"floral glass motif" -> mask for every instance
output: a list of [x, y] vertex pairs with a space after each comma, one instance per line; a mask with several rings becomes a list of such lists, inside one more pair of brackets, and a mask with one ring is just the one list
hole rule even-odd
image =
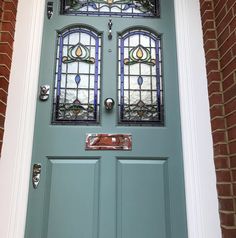
[[58, 124], [93, 124], [99, 122], [99, 105], [100, 83], [100, 64], [101, 38], [97, 33], [87, 28], [78, 27], [68, 29], [60, 33], [58, 33], [56, 65], [56, 75], [54, 92], [53, 117], [53, 123]]
[[164, 120], [163, 115], [163, 96], [161, 51], [160, 36], [146, 30], [139, 29], [135, 30], [132, 30], [124, 34], [119, 36], [119, 81], [118, 85], [119, 93], [119, 124], [151, 125], [162, 125]]
[[107, 15], [109, 16], [114, 15], [120, 16], [137, 17], [135, 16], [159, 17], [159, 0], [63, 0], [62, 3], [61, 9], [62, 14], [69, 15]]

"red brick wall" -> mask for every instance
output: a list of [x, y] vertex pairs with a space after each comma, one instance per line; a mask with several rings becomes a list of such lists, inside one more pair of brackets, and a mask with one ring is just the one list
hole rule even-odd
[[204, 36], [204, 46], [206, 58], [206, 63], [210, 106], [212, 130], [213, 141], [214, 145], [214, 157], [217, 179], [217, 186], [219, 202], [222, 231], [223, 238], [236, 238], [236, 0], [200, 0], [203, 32]]
[[18, 0], [0, 0], [0, 153], [1, 155], [2, 142], [4, 130], [4, 125], [6, 108], [7, 96], [9, 81], [9, 77], [11, 65], [12, 54], [12, 50], [14, 38], [15, 24], [17, 8], [17, 4]]

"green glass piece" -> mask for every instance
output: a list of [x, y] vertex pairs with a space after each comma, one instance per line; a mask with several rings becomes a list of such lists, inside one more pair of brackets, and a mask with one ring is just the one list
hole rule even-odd
[[142, 63], [147, 64], [153, 66], [157, 65], [156, 64], [156, 60], [155, 59], [151, 59], [151, 55], [150, 50], [146, 48], [141, 45], [139, 45], [133, 48], [129, 51], [129, 58], [125, 58], [124, 60], [124, 64], [127, 65], [132, 65], [138, 63]]
[[95, 61], [94, 57], [90, 57], [90, 53], [88, 48], [82, 44], [81, 43], [77, 43], [77, 44], [69, 48], [67, 55], [62, 57], [62, 62], [65, 63], [69, 63], [77, 61], [78, 62], [83, 62], [91, 64], [94, 64], [95, 62]]

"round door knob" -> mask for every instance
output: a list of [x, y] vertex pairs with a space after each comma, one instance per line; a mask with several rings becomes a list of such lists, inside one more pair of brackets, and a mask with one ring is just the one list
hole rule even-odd
[[111, 111], [113, 108], [115, 104], [115, 101], [111, 98], [106, 98], [104, 101], [105, 108], [107, 111]]

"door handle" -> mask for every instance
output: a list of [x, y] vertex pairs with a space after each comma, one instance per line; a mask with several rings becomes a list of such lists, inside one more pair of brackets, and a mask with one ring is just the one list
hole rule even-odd
[[48, 85], [42, 85], [41, 87], [40, 85], [40, 90], [39, 97], [41, 101], [45, 101], [49, 98], [50, 90], [50, 86]]
[[33, 188], [36, 189], [37, 189], [38, 185], [40, 181], [41, 169], [41, 164], [34, 164], [33, 167], [32, 180]]
[[107, 111], [111, 111], [113, 108], [115, 104], [115, 101], [111, 98], [106, 98], [104, 101], [105, 108]]

